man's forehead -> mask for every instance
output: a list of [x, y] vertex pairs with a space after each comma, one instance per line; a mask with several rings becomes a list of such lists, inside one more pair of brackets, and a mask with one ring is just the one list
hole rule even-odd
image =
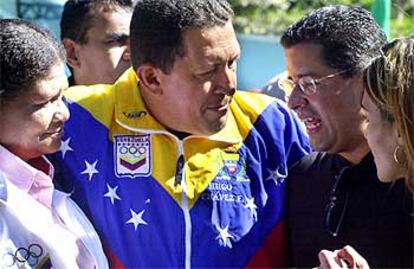
[[334, 69], [327, 65], [324, 60], [323, 52], [323, 48], [321, 45], [310, 43], [301, 43], [285, 49], [285, 58], [289, 77], [299, 77], [307, 75], [316, 75], [334, 71]]
[[113, 12], [118, 13], [131, 13], [132, 15], [133, 9], [132, 7], [116, 5], [112, 4], [108, 4], [102, 3], [103, 4], [98, 4], [93, 11], [95, 13], [109, 13]]
[[190, 28], [183, 32], [183, 43], [185, 51], [190, 52], [196, 52], [205, 56], [220, 57], [215, 54], [222, 52], [233, 54], [240, 54], [240, 47], [233, 29], [232, 26], [224, 25], [226, 26], [219, 26], [204, 28]]
[[91, 34], [95, 36], [100, 36], [105, 38], [109, 38], [113, 35], [129, 35], [129, 26], [132, 14], [132, 13], [105, 12], [103, 13], [95, 14], [94, 18], [91, 20], [87, 35], [90, 36]]
[[129, 30], [129, 27], [132, 15], [132, 11], [121, 9], [110, 9], [112, 10], [104, 11], [96, 11], [93, 15], [91, 26], [101, 26], [113, 28], [120, 28], [120, 29], [124, 28]]

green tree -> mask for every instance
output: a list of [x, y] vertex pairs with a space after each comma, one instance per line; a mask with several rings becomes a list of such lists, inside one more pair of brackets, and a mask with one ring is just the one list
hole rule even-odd
[[[318, 8], [323, 6], [335, 4], [352, 5], [358, 5], [370, 10], [373, 0], [229, 0], [236, 12], [235, 23], [236, 30], [241, 33], [267, 35], [279, 35], [291, 24], [295, 22], [312, 9]], [[393, 0], [391, 14], [392, 18], [391, 25], [391, 37], [414, 35], [414, 0]]]

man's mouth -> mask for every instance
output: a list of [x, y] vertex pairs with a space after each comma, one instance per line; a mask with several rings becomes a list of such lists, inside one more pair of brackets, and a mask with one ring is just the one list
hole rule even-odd
[[223, 102], [219, 104], [211, 105], [207, 106], [207, 109], [211, 110], [220, 111], [225, 111], [229, 108], [230, 102], [228, 101], [224, 102]]
[[53, 130], [48, 131], [43, 134], [44, 137], [55, 136], [62, 136], [64, 131], [64, 130], [63, 126], [62, 126], [58, 128]]
[[317, 131], [321, 125], [321, 120], [317, 118], [313, 117], [305, 117], [307, 118], [302, 118], [302, 120], [304, 123], [306, 127], [307, 132], [309, 133], [313, 133]]

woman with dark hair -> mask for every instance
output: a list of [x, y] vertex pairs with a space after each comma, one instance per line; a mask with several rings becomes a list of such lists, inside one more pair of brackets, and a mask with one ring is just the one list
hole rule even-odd
[[[389, 182], [404, 178], [409, 191], [414, 192], [414, 37], [396, 39], [385, 46], [382, 50], [382, 55], [374, 60], [364, 72], [364, 78], [365, 90], [362, 101], [362, 105], [366, 118], [365, 131], [368, 143], [373, 154], [379, 179], [384, 182]], [[369, 268], [368, 262], [354, 249], [349, 245], [342, 249], [333, 251], [322, 250], [319, 255], [321, 267], [328, 268]], [[413, 255], [406, 259], [413, 261]]]
[[54, 39], [50, 33], [26, 21], [15, 19], [2, 19], [0, 23], [0, 151], [0, 268], [108, 268], [107, 260], [103, 253], [102, 246], [94, 229], [84, 214], [66, 194], [54, 189], [52, 180], [54, 168], [43, 155], [55, 152], [60, 148], [64, 122], [70, 117], [62, 93], [68, 86], [64, 70], [65, 54], [58, 42]]

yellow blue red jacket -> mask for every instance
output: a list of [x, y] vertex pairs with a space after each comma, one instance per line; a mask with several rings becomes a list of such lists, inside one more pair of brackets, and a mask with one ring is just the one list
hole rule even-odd
[[237, 92], [232, 100], [226, 125], [220, 132], [208, 137], [190, 135], [181, 140], [167, 130], [149, 114], [141, 97], [136, 74], [131, 68], [113, 85], [100, 85], [70, 88], [65, 94], [70, 107], [71, 117], [66, 126], [61, 151], [54, 157], [61, 166], [61, 183], [66, 191], [72, 192], [72, 197], [88, 215], [102, 240], [112, 267], [123, 268], [182, 267], [268, 267], [287, 266], [286, 237], [284, 224], [285, 200], [285, 180], [289, 167], [310, 151], [307, 139], [301, 125], [283, 102], [261, 94], [242, 92]]

